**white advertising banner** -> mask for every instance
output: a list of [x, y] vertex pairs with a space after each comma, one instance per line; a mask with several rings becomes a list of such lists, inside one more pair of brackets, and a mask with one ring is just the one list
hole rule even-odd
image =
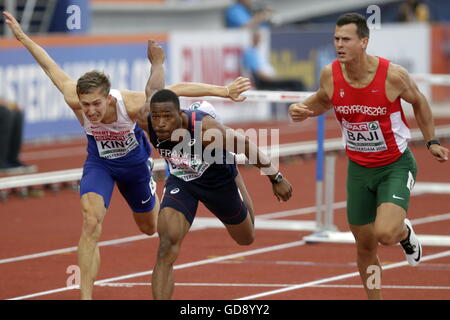
[[184, 82], [201, 82], [219, 85], [223, 85], [230, 82], [240, 75], [240, 62], [242, 52], [251, 44], [250, 34], [245, 31], [230, 31], [210, 32], [207, 31], [203, 32], [174, 32], [170, 33], [170, 57], [172, 76], [171, 78], [173, 83]]
[[[382, 24], [380, 29], [371, 29], [370, 36], [367, 52], [372, 55], [380, 56], [389, 59], [394, 63], [402, 66], [410, 73], [430, 73], [431, 63], [430, 51], [431, 45], [431, 30], [428, 24], [415, 23], [407, 24]], [[419, 87], [426, 97], [430, 99], [430, 85], [421, 83], [420, 82]]]
[[[230, 83], [239, 76], [249, 76], [243, 72], [241, 60], [242, 54], [245, 49], [251, 46], [251, 35], [249, 31], [245, 30], [228, 30], [218, 32], [214, 31], [196, 32], [171, 32], [169, 38], [170, 48], [169, 52], [171, 84], [182, 82], [199, 82], [217, 85], [225, 85]], [[214, 107], [224, 122], [234, 122], [267, 120], [270, 116], [270, 110], [267, 103], [247, 102], [241, 103], [214, 101]], [[188, 100], [182, 99], [182, 108], [187, 108], [187, 104], [193, 100]]]

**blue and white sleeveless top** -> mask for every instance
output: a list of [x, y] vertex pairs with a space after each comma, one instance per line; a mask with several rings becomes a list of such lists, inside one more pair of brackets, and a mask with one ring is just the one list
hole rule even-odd
[[151, 148], [142, 129], [134, 122], [128, 116], [122, 96], [119, 90], [111, 89], [110, 94], [117, 99], [116, 107], [117, 113], [117, 121], [107, 124], [102, 123], [92, 124], [83, 113], [84, 125], [84, 129], [86, 133], [88, 141], [87, 150], [89, 158], [98, 159], [112, 165], [127, 166], [145, 162], [151, 154]]
[[204, 116], [209, 115], [203, 111], [186, 110], [182, 110], [188, 117], [188, 127], [185, 133], [186, 134], [181, 142], [170, 141], [170, 139], [159, 141], [151, 123], [151, 114], [148, 118], [149, 134], [152, 144], [166, 161], [172, 175], [184, 181], [211, 188], [222, 186], [235, 178], [237, 174], [237, 170], [234, 156], [224, 149], [217, 150], [212, 148], [204, 147], [201, 140], [201, 122]]

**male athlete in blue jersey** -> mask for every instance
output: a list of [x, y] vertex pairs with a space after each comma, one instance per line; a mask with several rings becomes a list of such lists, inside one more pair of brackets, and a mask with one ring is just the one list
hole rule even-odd
[[[3, 12], [6, 22], [16, 37], [33, 56], [63, 95], [66, 102], [73, 111], [86, 132], [88, 143], [88, 155], [83, 168], [80, 190], [83, 224], [78, 250], [78, 261], [81, 273], [80, 293], [82, 299], [91, 299], [93, 284], [99, 269], [100, 257], [97, 243], [101, 234], [103, 220], [110, 201], [115, 182], [131, 208], [135, 220], [140, 230], [151, 236], [156, 230], [156, 220], [160, 202], [151, 187], [151, 171], [148, 165], [151, 148], [142, 130], [135, 123], [146, 126], [146, 114], [148, 107], [145, 103], [151, 96], [156, 88], [164, 87], [164, 51], [155, 43], [149, 40], [148, 57], [152, 65], [151, 76], [144, 92], [111, 89], [108, 77], [101, 72], [95, 71], [87, 72], [75, 82], [56, 63], [45, 50], [29, 38], [22, 30], [15, 18], [9, 12]], [[233, 100], [243, 91], [248, 90], [248, 80], [239, 79], [226, 87], [197, 84], [179, 84], [171, 87], [178, 95], [194, 96], [213, 95], [228, 97]]]
[[[292, 186], [273, 165], [268, 157], [246, 137], [223, 125], [208, 114], [200, 110], [181, 110], [178, 96], [171, 90], [164, 89], [155, 93], [151, 98], [148, 130], [151, 142], [168, 164], [171, 173], [166, 182], [157, 227], [160, 240], [157, 259], [152, 278], [152, 290], [155, 299], [170, 299], [173, 292], [173, 265], [181, 248], [181, 244], [193, 221], [200, 201], [223, 222], [230, 236], [240, 245], [250, 245], [254, 239], [254, 216], [252, 210], [248, 210], [246, 196], [240, 194], [236, 181], [238, 173], [234, 156], [230, 154], [243, 150], [248, 159], [255, 159], [255, 166], [267, 172], [275, 195], [279, 201], [287, 201], [292, 195]], [[209, 140], [207, 136], [215, 136]]]

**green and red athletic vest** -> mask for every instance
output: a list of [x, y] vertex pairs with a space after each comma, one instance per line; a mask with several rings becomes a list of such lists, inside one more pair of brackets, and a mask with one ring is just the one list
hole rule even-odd
[[400, 97], [392, 102], [388, 100], [385, 89], [389, 60], [379, 57], [379, 64], [375, 75], [370, 84], [362, 88], [357, 88], [350, 86], [343, 76], [341, 65], [337, 59], [332, 65], [334, 89], [331, 101], [334, 107], [336, 117], [341, 126], [343, 139], [348, 157], [356, 163], [366, 167], [376, 167], [389, 164], [397, 160], [407, 148], [407, 143], [410, 138], [410, 132], [401, 106]]

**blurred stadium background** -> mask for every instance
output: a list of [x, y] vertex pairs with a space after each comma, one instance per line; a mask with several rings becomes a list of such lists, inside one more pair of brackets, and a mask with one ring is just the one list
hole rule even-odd
[[[195, 81], [223, 85], [240, 75], [248, 76], [242, 66], [240, 55], [251, 43], [250, 30], [225, 28], [224, 12], [233, 0], [137, 0], [131, 1], [89, 0], [0, 0], [0, 10], [9, 10], [17, 16], [25, 30], [35, 38], [70, 75], [76, 78], [89, 69], [102, 69], [111, 76], [113, 87], [142, 90], [150, 69], [145, 52], [147, 38], [156, 38], [166, 50], [166, 83], [172, 84], [182, 81]], [[339, 2], [327, 0], [259, 0], [254, 2], [256, 8], [273, 8], [271, 28], [265, 28], [264, 44], [261, 49], [270, 59], [273, 67], [280, 76], [300, 79], [310, 91], [317, 89], [319, 70], [335, 58], [332, 37], [336, 18], [344, 12], [353, 11], [369, 16], [368, 5], [378, 5], [380, 9], [381, 28], [372, 29], [368, 52], [386, 57], [403, 66], [412, 74], [450, 74], [450, 2], [445, 0], [424, 1], [429, 7], [430, 23], [397, 23], [399, 8], [404, 1], [386, 0], [348, 0]], [[2, 19], [0, 25], [0, 96], [18, 103], [26, 112], [25, 141], [80, 136], [82, 132], [70, 109], [64, 107], [63, 99], [28, 53], [10, 35]], [[269, 120], [273, 117], [273, 104], [260, 105], [257, 112], [244, 112], [245, 106], [234, 107], [229, 104], [227, 108], [218, 108], [225, 122]], [[421, 82], [421, 88], [431, 102], [436, 115], [450, 113], [450, 92], [447, 87]]]
[[[156, 39], [165, 49], [166, 85], [187, 81], [226, 85], [239, 75], [250, 76], [241, 63], [242, 52], [251, 45], [251, 31], [247, 29], [227, 29], [223, 13], [234, 0], [0, 0], [0, 10], [8, 10], [17, 17], [25, 31], [51, 55], [74, 80], [90, 69], [104, 70], [111, 77], [113, 88], [143, 90], [149, 74], [149, 63], [146, 56], [147, 39]], [[274, 11], [268, 28], [264, 28], [261, 52], [268, 58], [278, 75], [303, 81], [308, 91], [317, 90], [320, 69], [335, 59], [333, 35], [336, 18], [344, 12], [358, 12], [369, 18], [368, 6], [375, 5], [380, 8], [379, 25], [371, 30], [368, 52], [388, 59], [403, 66], [414, 76], [430, 103], [443, 140], [450, 136], [450, 0], [423, 0], [429, 9], [429, 20], [425, 22], [398, 22], [398, 15], [404, 0], [254, 0], [255, 10], [270, 8]], [[85, 152], [85, 139], [81, 127], [59, 92], [27, 51], [11, 35], [2, 18], [0, 24], [0, 97], [17, 102], [25, 111], [24, 142], [22, 161], [39, 166], [39, 173], [49, 173], [39, 177], [38, 186], [47, 185], [56, 192], [61, 186], [50, 172], [66, 170], [60, 182], [65, 182], [76, 191]], [[287, 144], [281, 150], [285, 158], [314, 160], [300, 170], [295, 160], [285, 159], [293, 181], [302, 169], [305, 175], [298, 182], [300, 191], [288, 205], [287, 217], [299, 208], [314, 205], [313, 175], [317, 149], [315, 120], [294, 126], [287, 118], [287, 102], [298, 100], [296, 95], [281, 92], [277, 95], [253, 94], [253, 100], [242, 104], [219, 101], [214, 103], [224, 122], [232, 127], [280, 129], [280, 144]], [[55, 236], [56, 223], [48, 233], [43, 231], [54, 220], [51, 210], [34, 207], [40, 214], [40, 225], [26, 224], [30, 228], [36, 227], [35, 232], [23, 232], [31, 237], [17, 240], [6, 231], [1, 239], [0, 257], [6, 266], [10, 257], [75, 245], [80, 231]], [[441, 183], [436, 192], [419, 188], [418, 193], [429, 193], [422, 202], [416, 201], [413, 206], [424, 215], [440, 214], [439, 219], [448, 221], [448, 206], [444, 196], [449, 193], [448, 162], [438, 168], [427, 152], [413, 119], [412, 109], [403, 103], [405, 112], [414, 130], [416, 148], [425, 181]], [[20, 203], [11, 201], [1, 204], [0, 222], [15, 236], [21, 232], [12, 230], [22, 228], [29, 206], [25, 200]], [[327, 112], [325, 150], [338, 150], [340, 132], [332, 112]], [[339, 156], [336, 172], [337, 182], [336, 201], [345, 200], [345, 159]], [[264, 195], [254, 192], [264, 213], [279, 209], [280, 204], [273, 203], [269, 209], [271, 194]], [[61, 194], [57, 197], [48, 197], [43, 206], [55, 207], [58, 201], [78, 200], [75, 195]], [[14, 281], [14, 293], [1, 292], [4, 299], [39, 290], [28, 288], [29, 284], [19, 288]], [[65, 212], [67, 219], [59, 223], [78, 223], [78, 207], [74, 205]], [[6, 200], [9, 181], [0, 176], [0, 199]], [[41, 234], [56, 237], [44, 245], [30, 238]], [[441, 223], [441, 229], [422, 232], [449, 235]], [[128, 231], [106, 237], [110, 239], [137, 233]], [[437, 246], [448, 246], [450, 239], [446, 235]], [[30, 190], [20, 187], [17, 192], [25, 198]], [[74, 257], [64, 258], [60, 268], [67, 266], [67, 261], [75, 262]], [[258, 183], [249, 184], [252, 192], [261, 190]], [[8, 214], [14, 210], [21, 211], [10, 219]], [[345, 208], [345, 202], [339, 202], [337, 209]], [[14, 273], [2, 272], [11, 280]], [[27, 267], [16, 268], [18, 274]], [[432, 198], [431, 193], [437, 193], [439, 198]], [[118, 228], [128, 224], [115, 223]], [[34, 257], [22, 256], [23, 261]], [[436, 210], [428, 210], [434, 205], [438, 206]], [[40, 247], [31, 250], [33, 244]], [[315, 230], [308, 225], [307, 231]], [[339, 223], [344, 226], [343, 217]]]

